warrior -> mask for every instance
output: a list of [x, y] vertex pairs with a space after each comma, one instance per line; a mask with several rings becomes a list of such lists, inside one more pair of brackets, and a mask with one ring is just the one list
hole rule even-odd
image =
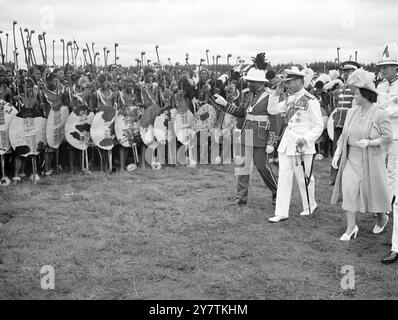
[[8, 85], [7, 86], [6, 77], [6, 70], [1, 64], [0, 66], [0, 99], [10, 103], [12, 102], [12, 92]]
[[[25, 79], [20, 79], [19, 88], [19, 96], [14, 96], [14, 105], [20, 109], [20, 113], [25, 111], [30, 112], [31, 108], [35, 110], [35, 114], [39, 116], [44, 116], [44, 109], [42, 109], [40, 92], [37, 90], [35, 90], [35, 84], [32, 78], [27, 78]], [[15, 153], [14, 162], [14, 176], [12, 179], [15, 184], [21, 182], [21, 177], [25, 177], [24, 171], [26, 163], [26, 158]]]
[[[121, 89], [118, 94], [118, 113], [124, 115], [126, 119], [132, 121], [131, 116], [129, 112], [129, 107], [136, 106], [136, 96], [133, 89], [134, 89], [135, 81], [133, 76], [129, 75], [125, 77], [121, 83]], [[128, 151], [126, 147], [119, 145], [119, 150], [120, 170], [124, 172], [126, 165], [126, 155]], [[139, 128], [137, 122], [131, 123], [133, 131], [134, 137], [130, 138], [135, 138], [139, 136]], [[139, 139], [134, 139], [133, 143], [137, 143]]]
[[[70, 99], [69, 95], [67, 92], [59, 90], [59, 80], [57, 74], [53, 73], [49, 73], [46, 78], [46, 83], [44, 88], [41, 92], [41, 98], [44, 110], [44, 117], [48, 117], [51, 109], [58, 111], [62, 105], [69, 105]], [[53, 156], [57, 149], [52, 148], [47, 145], [45, 151], [44, 157], [45, 163], [45, 174], [48, 176], [53, 173], [52, 164], [53, 160]]]

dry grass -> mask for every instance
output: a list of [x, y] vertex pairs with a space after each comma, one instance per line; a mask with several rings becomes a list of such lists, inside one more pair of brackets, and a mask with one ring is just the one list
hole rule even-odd
[[[376, 236], [371, 233], [374, 222], [372, 217], [365, 215], [360, 216], [358, 238], [348, 243], [340, 243], [337, 238], [345, 231], [345, 220], [341, 208], [329, 205], [331, 189], [328, 185], [328, 161], [316, 162], [317, 196], [319, 208], [313, 217], [299, 217], [301, 207], [296, 186], [292, 196], [291, 220], [275, 225], [265, 220], [274, 213], [270, 201], [271, 194], [264, 186], [257, 172], [252, 175], [249, 203], [244, 207], [233, 207], [228, 204], [235, 194], [236, 185], [232, 166], [199, 166], [194, 169], [182, 167], [113, 174], [95, 173], [90, 176], [64, 175], [42, 180], [35, 186], [27, 182], [21, 185], [0, 189], [0, 299], [394, 299], [398, 298], [398, 276], [397, 265], [383, 266], [379, 261], [390, 249], [391, 222], [383, 234]], [[356, 288], [348, 293], [340, 288], [341, 268], [344, 264], [354, 266], [356, 274]], [[55, 269], [55, 290], [46, 291], [40, 288], [40, 267], [51, 264]]]

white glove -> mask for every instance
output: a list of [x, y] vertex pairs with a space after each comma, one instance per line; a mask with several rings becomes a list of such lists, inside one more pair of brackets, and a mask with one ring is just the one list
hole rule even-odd
[[273, 153], [274, 151], [274, 146], [268, 145], [266, 147], [266, 153], [269, 154]]
[[216, 103], [225, 107], [227, 106], [227, 102], [223, 97], [218, 94], [216, 94], [213, 96], [217, 99], [215, 101]]
[[338, 169], [338, 162], [340, 158], [340, 157], [339, 155], [335, 155], [333, 158], [332, 163], [333, 164], [331, 164], [334, 169]]
[[364, 149], [369, 146], [370, 142], [370, 141], [366, 139], [363, 139], [357, 142], [357, 146], [363, 149]]

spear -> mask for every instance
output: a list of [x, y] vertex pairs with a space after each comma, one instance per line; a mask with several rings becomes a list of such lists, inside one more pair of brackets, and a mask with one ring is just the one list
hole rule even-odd
[[220, 54], [219, 56], [218, 54], [216, 57], [216, 70], [215, 74], [216, 72], [216, 76], [217, 78], [218, 66], [218, 62], [219, 58], [221, 58]]
[[6, 63], [8, 60], [8, 39], [9, 35], [10, 34], [6, 33]]
[[160, 65], [161, 65], [159, 57], [159, 53], [158, 52], [159, 46], [157, 45], [155, 46], [157, 58], [159, 66]]
[[206, 49], [206, 54], [208, 67], [210, 67], [208, 53], [209, 53], [209, 49]]
[[22, 42], [26, 65], [28, 68], [29, 70], [29, 58], [27, 52], [28, 39], [26, 39], [26, 46], [25, 44], [25, 40], [23, 36], [23, 32], [21, 27], [20, 26], [19, 30], [21, 33]]
[[[101, 55], [100, 54], [99, 52], [96, 52], [94, 56], [94, 65], [96, 65], [96, 58], [96, 57]], [[98, 66], [99, 64], [99, 62], [97, 64]], [[99, 61], [99, 59], [98, 57], [98, 61]]]
[[202, 65], [203, 62], [205, 62], [205, 59], [201, 58], [200, 61], [199, 68], [199, 72], [200, 72]]
[[16, 42], [15, 31], [15, 27], [17, 23], [17, 21], [13, 21], [13, 32], [14, 48], [14, 59], [16, 64], [17, 60], [17, 53], [16, 55], [17, 49]]
[[359, 52], [355, 51], [355, 62], [357, 62], [357, 53]]
[[147, 65], [149, 68], [151, 60], [147, 59]]
[[230, 57], [231, 59], [232, 55], [230, 52], [227, 56], [227, 65], [229, 70], [229, 64], [230, 66], [229, 59]]
[[47, 48], [46, 39], [45, 35], [46, 37], [46, 33], [44, 30], [43, 35], [43, 39], [45, 50], [45, 56], [46, 64], [47, 66], [47, 60], [48, 62], [47, 56], [48, 58], [47, 53]]
[[[4, 57], [3, 48], [2, 44], [1, 37], [0, 38], [0, 49], [2, 61], [2, 64], [4, 64]], [[0, 29], [0, 35], [3, 33], [2, 29], [1, 31]]]
[[95, 42], [92, 42], [92, 52], [93, 58], [95, 56], [95, 52], [94, 48]]
[[85, 48], [83, 48], [83, 54], [86, 65], [88, 65], [87, 59], [86, 54], [87, 56], [87, 49]]
[[52, 56], [53, 66], [55, 66], [55, 58], [54, 57], [55, 49], [54, 45], [55, 47], [55, 40], [53, 40], [52, 43]]
[[107, 67], [106, 53], [106, 49], [108, 48], [104, 47], [103, 48], [104, 56], [105, 70]]
[[43, 39], [41, 34], [38, 35], [38, 40], [42, 56], [43, 64], [46, 64], [45, 57], [42, 46], [41, 42]]
[[108, 60], [110, 51], [109, 49], [105, 52], [107, 53], [106, 57], [106, 61], [108, 64]]
[[171, 60], [172, 59], [168, 58], [169, 65], [171, 66]]
[[189, 54], [187, 52], [186, 54], [186, 58], [185, 56], [186, 64], [187, 65], [189, 66], [189, 61], [188, 63], [189, 58]]
[[69, 47], [71, 43], [70, 40], [67, 44], [66, 48], [67, 58], [67, 64], [69, 65], [70, 64], [69, 57], [69, 51], [68, 47]]
[[213, 54], [212, 58], [213, 62], [213, 69], [215, 65], [215, 57]]
[[65, 65], [65, 44], [64, 39], [59, 40], [63, 43], [63, 68]]
[[141, 66], [143, 66], [144, 65], [144, 61], [145, 51], [142, 51], [141, 54]]
[[90, 49], [87, 43], [86, 42], [87, 52], [88, 52], [91, 64], [93, 64], [93, 62], [91, 54]]
[[242, 57], [238, 56], [236, 60], [235, 66], [236, 65], [238, 64], [238, 60]]
[[79, 47], [77, 43], [75, 39], [73, 42], [75, 46], [76, 50], [75, 59], [75, 62], [78, 55], [79, 49]]
[[338, 65], [340, 65], [340, 54], [339, 56], [340, 47], [337, 47], [337, 53]]
[[120, 45], [117, 43], [114, 44], [115, 56], [115, 66], [117, 63], [117, 47]]
[[30, 33], [30, 38], [29, 36], [31, 46], [31, 50], [33, 58], [34, 64], [37, 65], [37, 61], [35, 55], [34, 49], [32, 44], [31, 42], [33, 33], [35, 33], [35, 30], [31, 30]]

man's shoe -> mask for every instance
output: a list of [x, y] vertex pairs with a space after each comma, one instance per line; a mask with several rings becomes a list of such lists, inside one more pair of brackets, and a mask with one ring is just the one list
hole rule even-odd
[[398, 253], [393, 251], [392, 250], [389, 254], [389, 255], [382, 259], [382, 263], [386, 264], [390, 264], [398, 260]]
[[[306, 209], [300, 213], [300, 216], [308, 216], [310, 214], [308, 208]], [[313, 206], [315, 207], [311, 207], [311, 214], [313, 214], [317, 207], [318, 206]]]
[[268, 219], [268, 221], [272, 223], [277, 223], [283, 220], [285, 220], [289, 218], [287, 217], [279, 216], [275, 216]]
[[238, 198], [236, 200], [232, 202], [232, 205], [246, 205], [247, 203], [247, 202], [242, 200]]

